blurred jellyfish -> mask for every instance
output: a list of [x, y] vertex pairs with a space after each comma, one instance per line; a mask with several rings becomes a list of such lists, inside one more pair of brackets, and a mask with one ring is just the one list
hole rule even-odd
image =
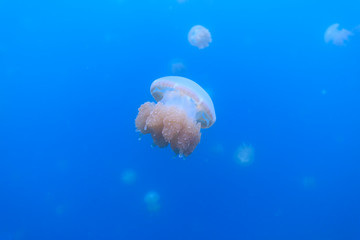
[[254, 149], [252, 145], [247, 144], [243, 143], [238, 148], [235, 153], [235, 159], [238, 164], [245, 166], [252, 164], [252, 163], [254, 160]]
[[333, 44], [339, 46], [344, 45], [344, 41], [347, 41], [349, 36], [351, 36], [354, 34], [348, 30], [344, 29], [344, 28], [340, 30], [338, 29], [339, 25], [339, 24], [336, 23], [328, 27], [325, 33], [324, 38], [325, 42], [328, 43], [332, 40]]
[[186, 72], [186, 68], [182, 60], [178, 59], [174, 59], [170, 62], [170, 66], [172, 74], [177, 75], [184, 75]]
[[157, 103], [147, 102], [140, 106], [138, 114], [136, 118], [135, 123], [137, 130], [144, 134], [150, 133], [156, 146], [165, 147], [169, 144], [174, 152], [180, 156], [188, 156], [193, 152], [200, 140], [200, 128], [208, 128], [212, 126], [216, 120], [214, 107], [210, 96], [196, 83], [186, 78], [171, 76], [156, 79], [151, 86], [150, 91]]
[[137, 177], [135, 171], [134, 171], [131, 169], [126, 169], [122, 174], [122, 182], [128, 185], [133, 184], [136, 180]]
[[61, 204], [57, 206], [56, 207], [55, 209], [56, 215], [60, 216], [64, 215], [66, 208], [64, 205]]
[[216, 154], [222, 154], [224, 152], [224, 148], [223, 144], [219, 143], [215, 144], [213, 148], [213, 152]]
[[194, 25], [190, 30], [188, 34], [188, 41], [189, 41], [191, 45], [198, 47], [200, 49], [207, 48], [212, 41], [211, 35], [208, 29], [200, 25]]
[[301, 183], [305, 190], [306, 189], [313, 189], [315, 187], [316, 183], [315, 178], [311, 176], [304, 176], [303, 178], [302, 176]]
[[145, 196], [144, 201], [147, 206], [148, 210], [152, 212], [155, 212], [159, 210], [160, 208], [160, 197], [158, 193], [154, 191], [149, 191]]
[[113, 37], [111, 33], [106, 33], [104, 36], [104, 41], [107, 43], [111, 42], [113, 39]]
[[180, 4], [182, 4], [188, 1], [186, 0], [178, 0], [176, 1]]
[[355, 27], [353, 31], [358, 33], [359, 31], [360, 33], [360, 25], [359, 25]]

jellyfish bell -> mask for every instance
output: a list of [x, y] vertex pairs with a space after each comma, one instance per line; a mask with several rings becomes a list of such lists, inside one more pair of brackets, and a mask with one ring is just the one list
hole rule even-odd
[[160, 196], [157, 192], [153, 191], [148, 191], [150, 192], [147, 192], [144, 198], [144, 201], [147, 206], [148, 210], [152, 212], [158, 211], [160, 208]]
[[243, 143], [238, 148], [235, 153], [235, 159], [238, 164], [243, 166], [247, 166], [252, 164], [254, 160], [255, 152], [254, 148], [252, 145]]
[[360, 25], [357, 25], [353, 30], [354, 32], [359, 33], [360, 31]]
[[131, 169], [127, 169], [125, 170], [124, 170], [121, 176], [122, 182], [127, 185], [131, 185], [132, 184], [136, 181], [137, 176], [135, 171]]
[[203, 88], [191, 80], [183, 77], [168, 76], [156, 80], [151, 84], [150, 91], [157, 103], [147, 102], [140, 106], [138, 115], [135, 121], [136, 128], [143, 134], [151, 134], [155, 145], [161, 147], [165, 147], [169, 144], [174, 152], [182, 156], [188, 156], [193, 152], [200, 140], [201, 135], [200, 128], [209, 128], [215, 123], [216, 117], [213, 103], [210, 97]]
[[213, 153], [219, 155], [224, 153], [224, 147], [222, 143], [218, 143], [214, 145], [212, 151], [213, 149]]
[[352, 32], [348, 30], [343, 28], [344, 29], [339, 30], [339, 24], [337, 23], [330, 25], [327, 29], [324, 35], [324, 39], [326, 43], [332, 42], [335, 45], [339, 46], [344, 45], [344, 42], [349, 40], [349, 36], [352, 36], [353, 34]]
[[175, 75], [179, 75], [177, 76], [183, 75], [185, 74], [187, 70], [185, 65], [181, 59], [174, 59], [170, 61], [170, 69], [172, 74]]
[[157, 102], [162, 102], [169, 105], [176, 105], [181, 108], [187, 112], [189, 116], [195, 117], [197, 121], [201, 123], [201, 128], [208, 128], [213, 125], [216, 120], [216, 117], [213, 103], [210, 97], [204, 89], [199, 85], [193, 81], [189, 79], [183, 77], [171, 76], [160, 78], [153, 82], [150, 88], [150, 91], [152, 95]]
[[208, 29], [200, 25], [194, 25], [190, 30], [188, 34], [188, 40], [190, 44], [199, 48], [199, 49], [203, 49], [209, 46], [209, 42], [210, 44], [212, 41], [211, 35]]
[[315, 188], [316, 184], [316, 179], [312, 176], [303, 176], [301, 180], [301, 185], [302, 183], [303, 188], [307, 190]]

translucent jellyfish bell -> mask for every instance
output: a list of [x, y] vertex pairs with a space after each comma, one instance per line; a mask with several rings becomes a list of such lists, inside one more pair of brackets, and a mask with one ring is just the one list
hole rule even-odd
[[301, 182], [302, 186], [306, 189], [309, 190], [315, 188], [316, 184], [316, 179], [314, 177], [310, 176], [304, 176], [303, 178], [302, 176]]
[[183, 77], [173, 76], [169, 76], [167, 77], [159, 78], [152, 83], [150, 90], [152, 95], [157, 102], [161, 101], [169, 105], [177, 105], [187, 111], [188, 115], [196, 118], [197, 121], [201, 123], [201, 128], [208, 128], [213, 125], [216, 120], [215, 112], [213, 103], [210, 97], [204, 89], [192, 80]]
[[145, 204], [146, 204], [149, 211], [154, 212], [158, 211], [160, 208], [160, 196], [157, 192], [153, 191], [150, 191], [145, 195], [144, 200]]
[[344, 45], [344, 41], [347, 41], [350, 35], [351, 37], [353, 34], [352, 32], [343, 28], [344, 29], [339, 30], [339, 24], [335, 23], [337, 24], [332, 24], [332, 25], [328, 27], [324, 35], [324, 39], [326, 43], [333, 42], [333, 44], [339, 46]]
[[170, 61], [170, 69], [172, 74], [175, 75], [180, 76], [185, 74], [186, 72], [186, 67], [182, 60], [180, 59], [174, 59]]
[[186, 156], [192, 153], [199, 142], [201, 134], [200, 131], [201, 128], [208, 128], [212, 126], [216, 120], [215, 110], [211, 99], [204, 89], [194, 82], [186, 78], [180, 77], [170, 76], [156, 79], [150, 87], [150, 91], [157, 103], [146, 102], [139, 108], [139, 112], [135, 122], [136, 128], [143, 134], [150, 133], [155, 144], [160, 147], [164, 147], [169, 144], [175, 153]]
[[199, 48], [200, 49], [207, 48], [212, 41], [211, 35], [208, 29], [200, 25], [194, 25], [190, 30], [188, 34], [188, 40], [190, 44]]
[[135, 171], [131, 169], [126, 169], [122, 174], [121, 179], [122, 177], [122, 182], [128, 185], [133, 184], [136, 180], [137, 177]]
[[247, 166], [252, 164], [254, 160], [255, 151], [252, 145], [247, 144], [243, 143], [238, 148], [235, 153], [235, 159], [237, 163], [243, 166]]
[[360, 25], [359, 25], [354, 28], [354, 32], [358, 33], [359, 31], [360, 33]]

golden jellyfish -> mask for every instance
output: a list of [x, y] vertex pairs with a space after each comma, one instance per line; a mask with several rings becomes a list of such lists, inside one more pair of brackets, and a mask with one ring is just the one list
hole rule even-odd
[[146, 204], [149, 211], [154, 212], [158, 211], [160, 208], [160, 196], [157, 192], [153, 191], [150, 191], [145, 195], [144, 200], [145, 204]]
[[243, 166], [246, 166], [251, 165], [254, 160], [255, 151], [253, 146], [252, 145], [243, 143], [238, 148], [235, 153], [235, 159], [237, 163]]
[[358, 33], [359, 31], [360, 33], [360, 25], [359, 25], [354, 28], [354, 32]]
[[310, 176], [304, 176], [303, 178], [302, 176], [301, 182], [302, 186], [307, 190], [309, 190], [315, 188], [316, 184], [316, 179], [314, 177]]
[[170, 61], [170, 65], [171, 73], [174, 75], [180, 76], [185, 74], [186, 72], [186, 67], [181, 59], [174, 59]]
[[212, 41], [211, 35], [208, 29], [200, 25], [194, 25], [190, 30], [188, 34], [188, 41], [189, 41], [191, 45], [198, 47], [200, 49], [207, 48]]
[[126, 169], [122, 174], [121, 178], [123, 183], [128, 185], [133, 184], [136, 180], [137, 176], [134, 170], [130, 169]]
[[324, 38], [325, 42], [328, 43], [332, 41], [334, 45], [335, 45], [339, 46], [344, 45], [344, 41], [346, 41], [350, 38], [348, 37], [353, 35], [353, 33], [352, 32], [343, 28], [344, 29], [339, 30], [339, 24], [335, 23], [337, 24], [332, 24], [332, 25], [328, 27], [325, 33]]
[[154, 144], [161, 148], [165, 147], [169, 144], [174, 152], [180, 156], [187, 156], [192, 153], [200, 141], [201, 134], [200, 131], [201, 128], [209, 128], [215, 123], [216, 117], [213, 103], [210, 97], [203, 88], [193, 81], [183, 77], [170, 76], [156, 79], [151, 85], [150, 90], [151, 94], [157, 103], [151, 102], [147, 102], [141, 105], [135, 121], [136, 128], [143, 134], [151, 134]]

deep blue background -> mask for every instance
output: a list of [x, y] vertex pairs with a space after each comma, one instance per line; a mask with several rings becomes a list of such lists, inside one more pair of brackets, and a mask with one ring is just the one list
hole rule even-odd
[[[38, 1], [0, 0], [0, 240], [35, 239], [217, 239], [255, 239], [360, 240], [360, 33], [353, 35], [344, 47], [324, 43], [323, 35], [328, 26], [335, 23], [350, 30], [360, 24], [360, 2], [353, 0], [336, 1], [314, 0], [275, 1], [253, 0], [238, 1], [208, 0], [189, 0], [181, 5], [173, 0]], [[208, 90], [215, 105], [217, 120], [214, 126], [203, 131], [201, 142], [193, 154], [185, 160], [174, 157], [170, 149], [151, 148], [151, 138], [145, 135], [140, 142], [134, 126], [137, 109], [143, 102], [152, 100], [149, 90], [152, 80], [171, 74], [170, 64], [173, 59], [182, 59], [187, 69], [185, 75]], [[210, 30], [213, 40], [209, 48], [200, 50], [187, 43], [187, 32], [195, 24], [202, 24]], [[237, 165], [234, 155], [241, 143], [251, 144], [256, 152], [254, 162], [248, 166]], [[149, 212], [143, 199], [149, 190], [159, 192], [161, 208], [156, 212]], [[136, 172], [138, 178], [130, 186], [121, 181], [123, 171], [130, 168]]]

